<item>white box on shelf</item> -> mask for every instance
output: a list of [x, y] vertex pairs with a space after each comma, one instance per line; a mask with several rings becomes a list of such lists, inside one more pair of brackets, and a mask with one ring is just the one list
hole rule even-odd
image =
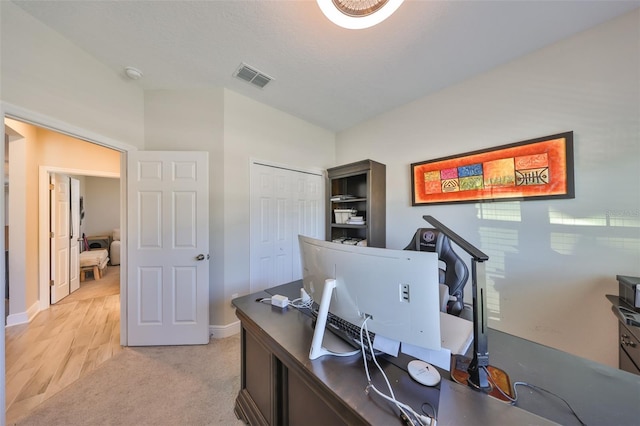
[[335, 219], [335, 223], [338, 224], [346, 224], [348, 219], [353, 216], [357, 213], [357, 210], [353, 209], [334, 209]]

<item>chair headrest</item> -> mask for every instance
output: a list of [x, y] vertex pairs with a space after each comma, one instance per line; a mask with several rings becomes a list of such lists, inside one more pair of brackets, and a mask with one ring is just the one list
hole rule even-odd
[[435, 252], [439, 252], [442, 242], [441, 234], [438, 230], [431, 228], [419, 228], [414, 235], [413, 239], [405, 249], [406, 250], [420, 251]]

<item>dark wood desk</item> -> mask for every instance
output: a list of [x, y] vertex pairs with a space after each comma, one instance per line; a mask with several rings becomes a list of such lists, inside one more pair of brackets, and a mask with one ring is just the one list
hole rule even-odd
[[619, 295], [606, 295], [612, 304], [612, 310], [618, 322], [618, 339], [619, 367], [620, 369], [640, 375], [640, 327], [625, 318], [618, 308], [625, 309], [640, 315], [640, 307], [635, 306], [639, 304], [636, 298], [636, 289], [640, 284], [640, 277], [636, 277], [617, 275], [617, 279], [619, 283]]
[[[313, 331], [311, 318], [293, 308], [282, 309], [256, 302], [257, 298], [281, 294], [293, 299], [299, 295], [300, 282], [295, 282], [233, 300], [242, 327], [241, 350], [242, 369], [241, 388], [236, 401], [236, 414], [251, 425], [269, 424], [274, 425], [402, 424], [394, 406], [375, 395], [365, 393], [366, 380], [360, 355], [344, 358], [324, 357], [311, 361], [308, 357]], [[490, 329], [489, 340], [490, 362], [508, 372], [512, 381], [525, 381], [553, 392], [565, 398], [588, 425], [627, 425], [640, 423], [640, 377]], [[402, 367], [382, 360], [383, 367], [393, 386], [397, 399], [420, 411], [422, 406], [428, 413], [428, 403], [438, 407], [438, 425], [494, 425], [551, 424], [555, 422], [567, 425], [579, 424], [565, 405], [553, 397], [518, 386], [519, 399], [518, 406], [512, 406], [449, 380], [445, 371], [439, 388], [428, 388], [415, 383]], [[379, 389], [386, 389], [376, 371], [373, 381]], [[326, 333], [327, 338], [333, 338], [332, 333]]]

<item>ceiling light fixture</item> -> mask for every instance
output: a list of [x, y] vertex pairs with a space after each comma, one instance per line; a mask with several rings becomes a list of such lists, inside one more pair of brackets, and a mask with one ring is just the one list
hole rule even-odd
[[128, 77], [133, 80], [136, 80], [140, 79], [143, 75], [141, 71], [136, 68], [132, 67], [127, 67], [123, 70], [127, 76]]
[[364, 29], [375, 25], [381, 22], [387, 18], [397, 10], [404, 0], [317, 0], [319, 7], [327, 18], [339, 26], [349, 29]]

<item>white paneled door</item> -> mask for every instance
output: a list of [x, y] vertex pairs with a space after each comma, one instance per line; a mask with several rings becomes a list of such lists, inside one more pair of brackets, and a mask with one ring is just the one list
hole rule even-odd
[[79, 209], [80, 187], [79, 180], [66, 175], [54, 173], [50, 175], [50, 276], [52, 283], [50, 290], [50, 303], [55, 304], [80, 287], [79, 278], [79, 245], [78, 240], [80, 229], [80, 218]]
[[69, 276], [70, 292], [74, 292], [80, 288], [80, 281], [79, 277], [80, 273], [79, 256], [80, 252], [79, 248], [79, 244], [81, 240], [80, 229], [80, 181], [74, 178], [70, 178], [71, 211], [70, 234], [70, 243]]
[[255, 162], [251, 166], [251, 220], [250, 291], [254, 292], [302, 278], [298, 241], [298, 234], [322, 239], [324, 234], [324, 179], [320, 173], [301, 172], [281, 167], [276, 167]]
[[128, 154], [128, 276], [127, 329], [129, 346], [198, 344], [206, 344], [209, 340], [209, 284], [208, 179], [208, 152], [169, 152], [135, 151]]
[[70, 294], [69, 272], [70, 256], [70, 181], [68, 176], [59, 174], [52, 174], [50, 177], [50, 218], [51, 246], [50, 250], [51, 258], [51, 276], [52, 282], [50, 296], [50, 304], [54, 304]]

